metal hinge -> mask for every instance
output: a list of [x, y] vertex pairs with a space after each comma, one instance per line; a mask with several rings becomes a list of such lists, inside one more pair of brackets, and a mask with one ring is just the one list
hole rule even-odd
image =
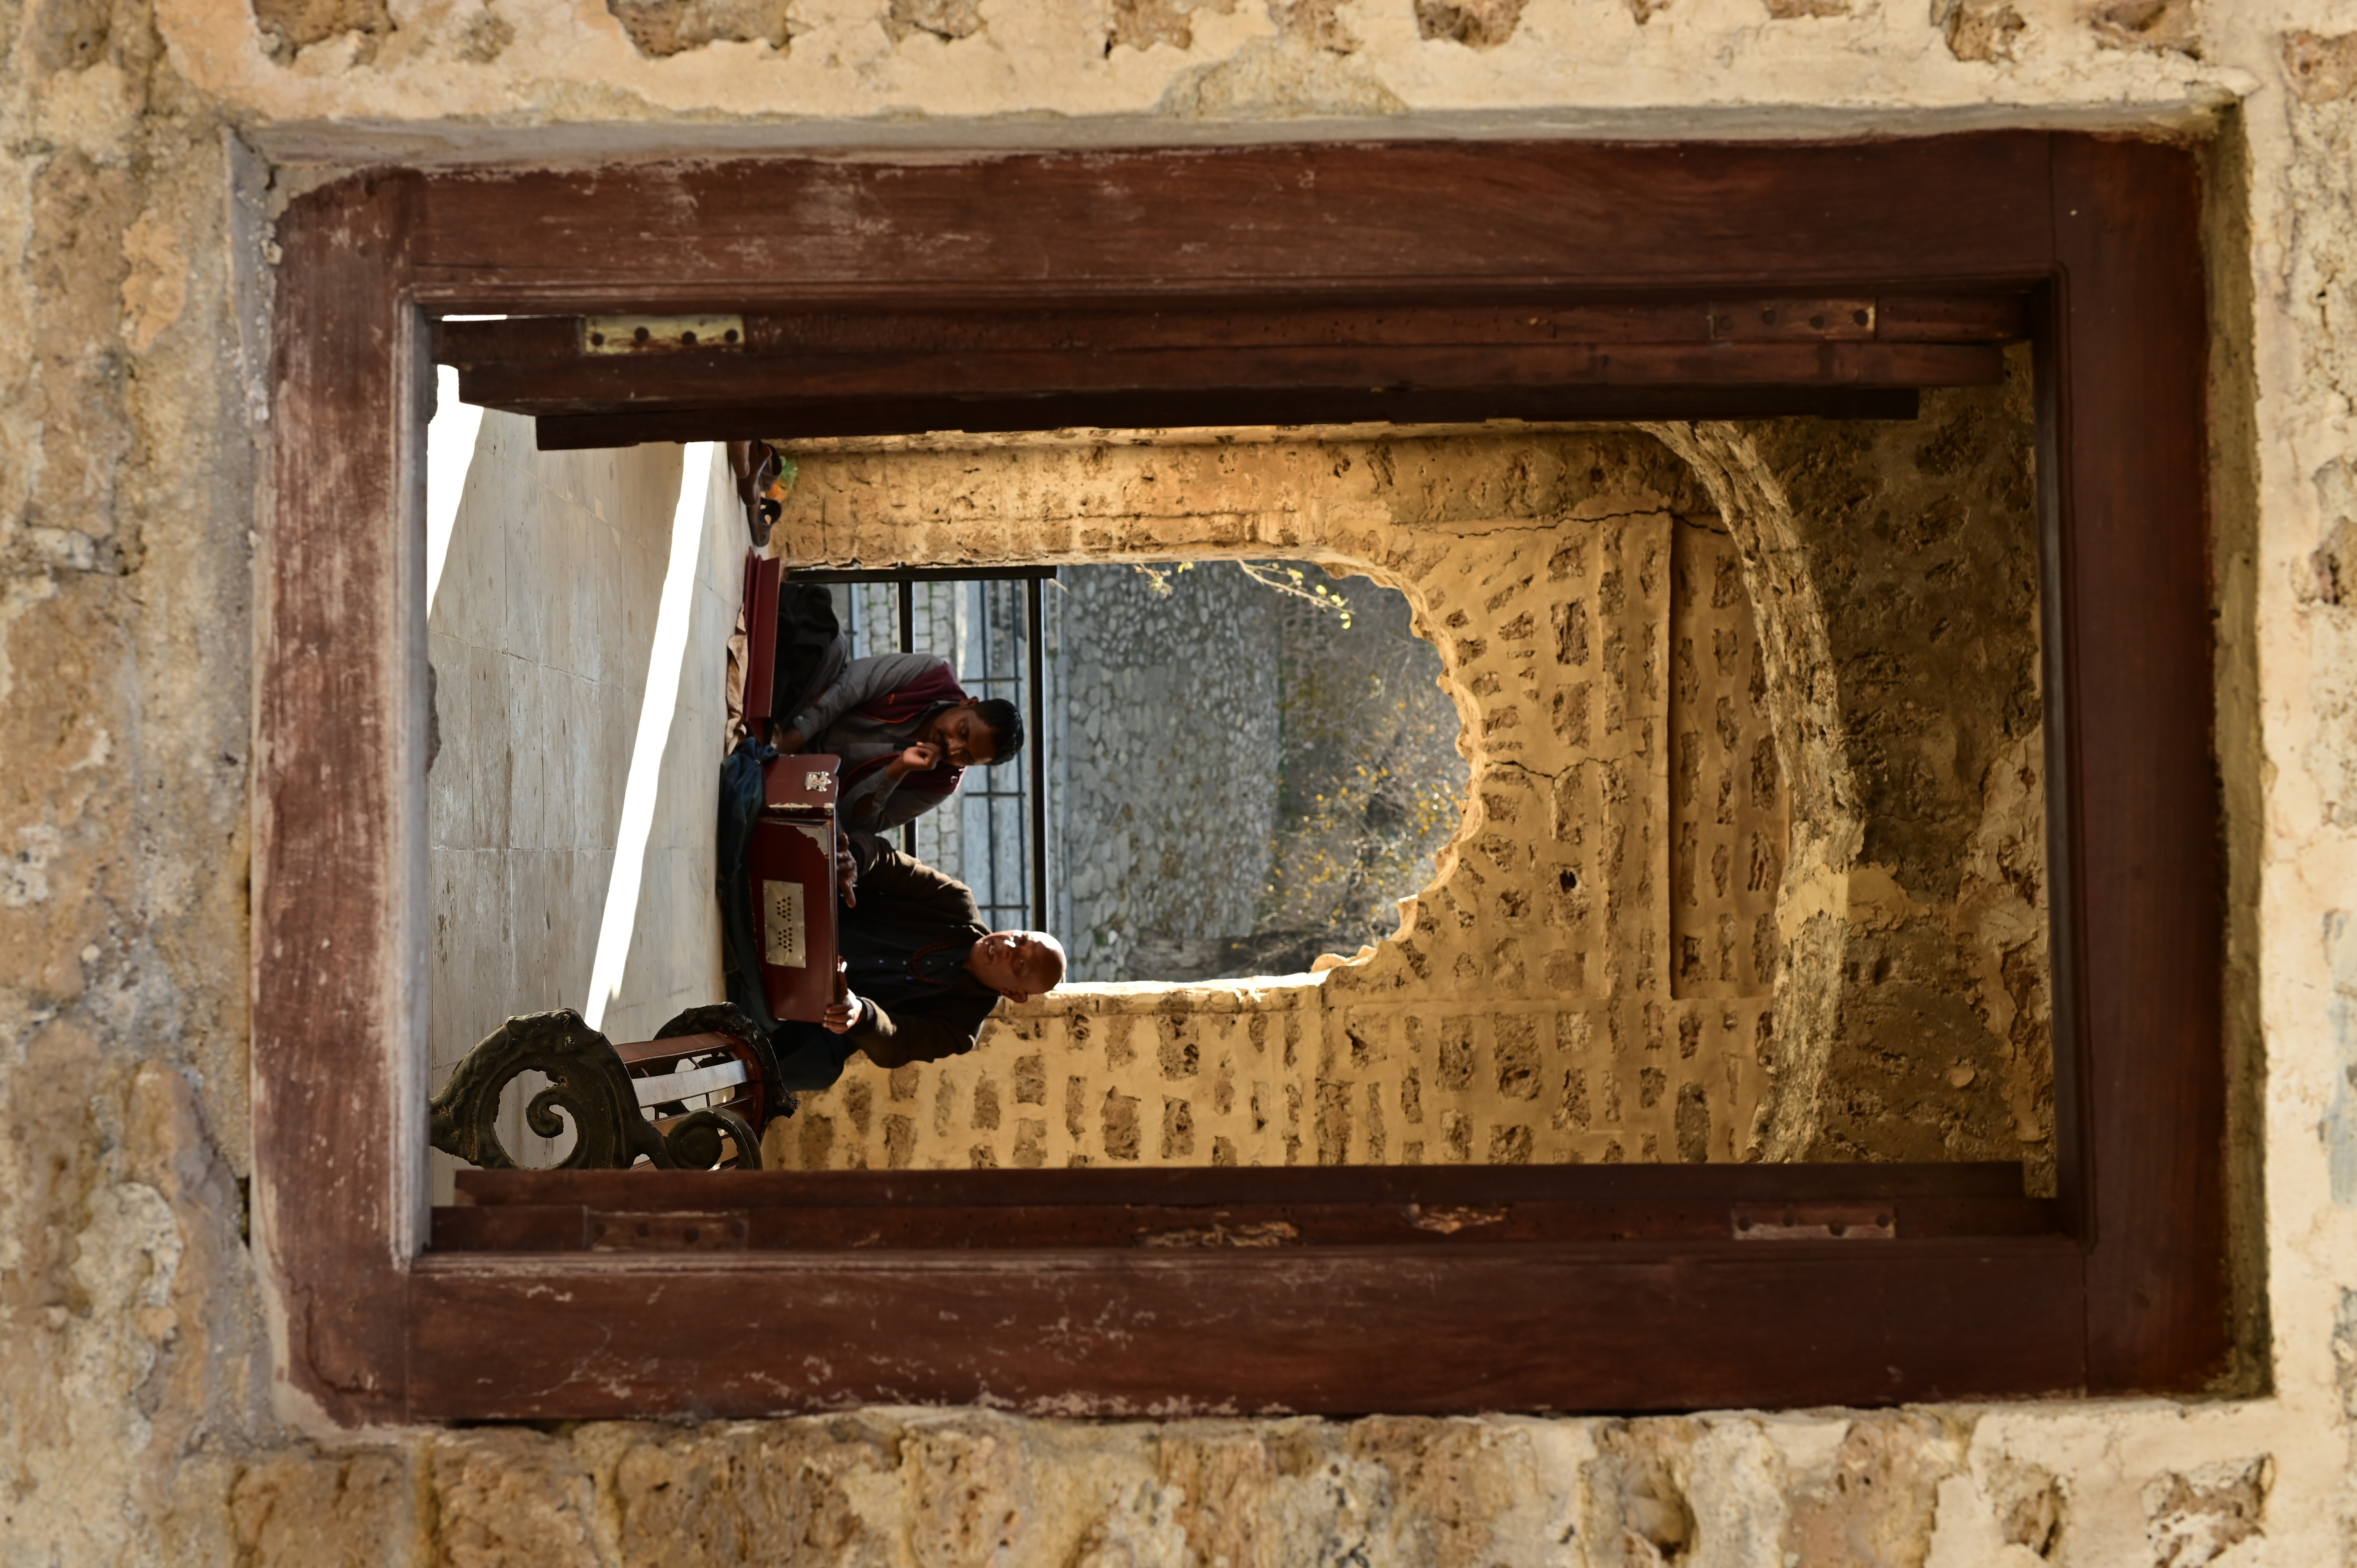
[[742, 315], [695, 315], [692, 316], [624, 316], [582, 317], [582, 352], [591, 355], [613, 355], [742, 350], [747, 337]]
[[1889, 1240], [1895, 1238], [1895, 1213], [1889, 1204], [1795, 1204], [1748, 1203], [1735, 1205], [1730, 1217], [1734, 1239], [1747, 1240]]
[[1711, 338], [1719, 341], [1802, 341], [1835, 339], [1868, 339], [1875, 336], [1878, 304], [1872, 299], [1780, 299], [1713, 303], [1709, 306]]

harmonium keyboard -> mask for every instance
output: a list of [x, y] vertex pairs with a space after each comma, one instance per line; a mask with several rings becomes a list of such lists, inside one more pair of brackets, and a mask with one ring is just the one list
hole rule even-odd
[[771, 1015], [781, 1020], [819, 1021], [834, 996], [837, 957], [837, 908], [835, 866], [839, 757], [819, 754], [779, 757], [765, 768], [764, 809], [751, 829], [748, 857], [763, 992]]

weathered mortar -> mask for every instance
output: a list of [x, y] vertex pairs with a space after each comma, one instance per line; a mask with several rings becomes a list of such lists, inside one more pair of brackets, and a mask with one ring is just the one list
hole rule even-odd
[[[1840, 1416], [1724, 1416], [1616, 1427], [1584, 1422], [1387, 1427], [1427, 1440], [1415, 1514], [1386, 1515], [1366, 1561], [1655, 1562], [1781, 1563], [1804, 1513], [1820, 1559], [1977, 1565], [2316, 1564], [2348, 1561], [2357, 1207], [2332, 1191], [2330, 1153], [2357, 1134], [2330, 1111], [2352, 1047], [2321, 932], [2356, 884], [2349, 613], [2313, 586], [2340, 553], [2357, 343], [2344, 329], [2357, 282], [2357, 35], [2332, 0], [2115, 7], [2066, 0], [1943, 0], [1929, 5], [1680, 0], [1530, 0], [1502, 45], [1472, 48], [1405, 1], [1335, 5], [1333, 45], [1291, 37], [1260, 3], [982, 4], [974, 35], [892, 38], [867, 0], [802, 0], [789, 50], [722, 43], [647, 59], [599, 5], [393, 3], [390, 37], [328, 36], [279, 64], [245, 0], [10, 6], [0, 72], [0, 220], [14, 263], [1, 286], [0, 575], [0, 1519], [11, 1556], [66, 1563], [238, 1563], [751, 1561], [793, 1541], [815, 1560], [906, 1562], [953, 1554], [959, 1536], [908, 1524], [922, 1504], [968, 1506], [979, 1524], [1055, 1503], [1080, 1457], [1141, 1482], [1161, 1475], [1133, 1455], [1167, 1433], [1178, 1501], [1090, 1544], [1099, 1562], [1240, 1561], [1298, 1562], [1361, 1528], [1323, 1466], [1336, 1429], [1277, 1422], [1133, 1429], [931, 1417], [989, 1437], [995, 1463], [899, 1471], [854, 1494], [869, 1440], [896, 1444], [907, 1417], [855, 1417], [842, 1454], [807, 1462], [804, 1423], [648, 1430], [683, 1474], [725, 1473], [713, 1491], [607, 1484], [605, 1432], [377, 1435], [323, 1457], [263, 1410], [259, 1329], [231, 1177], [244, 1167], [246, 593], [257, 365], [236, 349], [258, 317], [232, 280], [260, 261], [226, 234], [222, 131], [355, 158], [593, 156], [652, 148], [989, 145], [1485, 133], [1629, 135], [1893, 134], [1996, 124], [2156, 126], [2198, 134], [2219, 105], [2244, 105], [2248, 168], [2217, 242], [2231, 413], [2250, 418], [2249, 462], [2222, 483], [2225, 690], [2248, 728], [2222, 735], [2236, 925], [2255, 1030], [2246, 1182], [2263, 1145], [2266, 1396], [2216, 1402], [2070, 1402], [1923, 1412], [1963, 1447], [1953, 1464], [1906, 1418], [1871, 1418], [1851, 1454], [1884, 1444], [1893, 1470], [1830, 1466], [1853, 1438]], [[1597, 1506], [1588, 1454], [1627, 1455], [1628, 1485]], [[595, 1516], [583, 1535], [532, 1533], [587, 1498]], [[735, 1546], [696, 1544], [737, 1518], [751, 1521]], [[1269, 1502], [1281, 1474], [1304, 1512]]]

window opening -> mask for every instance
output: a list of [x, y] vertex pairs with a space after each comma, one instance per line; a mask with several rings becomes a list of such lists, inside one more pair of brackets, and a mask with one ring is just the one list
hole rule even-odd
[[958, 811], [929, 812], [900, 827], [903, 851], [952, 874], [973, 889], [985, 925], [1057, 930], [1050, 904], [1045, 725], [1042, 585], [1055, 580], [1055, 567], [986, 568], [796, 569], [793, 582], [829, 586], [854, 659], [888, 650], [935, 652], [950, 660], [963, 688], [976, 697], [1013, 700], [1027, 716], [1024, 756], [998, 768], [970, 770], [957, 791]]
[[1457, 747], [1460, 714], [1439, 683], [1440, 656], [1411, 626], [1411, 605], [1396, 589], [1360, 576], [1335, 576], [1313, 561], [1188, 560], [1067, 566], [1049, 641], [1055, 669], [1057, 775], [1064, 800], [1055, 818], [1067, 872], [1060, 897], [1077, 980], [1177, 983], [1306, 973], [1323, 954], [1351, 955], [1396, 931], [1400, 903], [1432, 882], [1434, 855], [1461, 821], [1469, 770]]
[[[823, 1165], [1075, 1160], [1381, 1164], [2024, 1156], [2040, 1170], [2050, 1133], [2034, 628], [2020, 383], [2010, 392], [1935, 392], [1918, 424], [1784, 435], [1863, 466], [1870, 505], [1813, 508], [1815, 628], [1758, 620], [1738, 532], [1695, 488], [1583, 520], [1524, 498], [1528, 526], [1465, 522], [1444, 551], [1405, 572], [1428, 618], [1419, 637], [1406, 597], [1308, 561], [1104, 560], [1062, 565], [798, 568], [791, 580], [829, 591], [854, 658], [890, 650], [942, 653], [976, 697], [1007, 697], [1027, 714], [1025, 749], [900, 831], [905, 849], [972, 887], [985, 927], [1050, 929], [1073, 953], [1071, 982], [1204, 983], [1372, 962], [1422, 999], [1409, 1012], [1333, 1000], [1297, 1020], [1281, 1068], [1251, 1077], [1219, 1022], [1182, 1023], [1173, 1065], [1067, 1072], [1092, 1103], [1025, 1144], [1019, 1117], [988, 1127], [993, 1035], [974, 1060], [890, 1069], [942, 1112], [841, 1117]], [[490, 492], [462, 517], [433, 621], [453, 759], [436, 773], [436, 1004], [437, 1072], [509, 1015], [580, 1003], [561, 924], [622, 869], [596, 831], [624, 751], [578, 755], [583, 735], [623, 740], [645, 703], [627, 668], [690, 561], [726, 615], [720, 564], [745, 547], [724, 493], [692, 518], [628, 499], [671, 448], [537, 452], [514, 415], [492, 413], [482, 442]], [[639, 854], [658, 891], [624, 942], [595, 945], [634, 978], [607, 1033], [640, 1038], [716, 991], [694, 972], [710, 914], [660, 825]], [[1649, 435], [1526, 435], [1471, 446], [1394, 434], [1393, 456], [1477, 489], [1537, 456], [1601, 499], [1631, 464], [1684, 472]], [[1829, 883], [1854, 914], [1783, 922], [1792, 833], [1851, 832], [1861, 872]], [[1771, 710], [1805, 686], [1847, 705], [1804, 745], [1803, 769], [1849, 768], [1847, 793], [1796, 812]], [[1776, 1073], [1810, 1050], [1872, 1113], [1771, 1106]], [[506, 768], [506, 845], [465, 845], [470, 782]], [[673, 747], [695, 751], [710, 648], [682, 665]], [[515, 861], [499, 889], [467, 889], [452, 865], [491, 849]], [[597, 600], [612, 571], [619, 619], [566, 628], [554, 605]], [[486, 648], [459, 643], [490, 573], [500, 614]], [[566, 1146], [529, 1137], [519, 1090], [502, 1119], [541, 1164]], [[884, 483], [927, 492], [921, 464], [960, 460], [918, 449]], [[1084, 1032], [1055, 1007], [1031, 1028], [1062, 1050]], [[559, 508], [561, 526], [505, 520], [520, 499]], [[1327, 1068], [1308, 1042], [1340, 1027], [1348, 1068]], [[1176, 491], [1186, 459], [1157, 447], [1149, 462]], [[1340, 441], [1309, 472], [1374, 459]], [[489, 521], [500, 541], [496, 571], [468, 528]], [[703, 832], [704, 808], [681, 805], [673, 838]], [[603, 706], [585, 727], [557, 688]], [[778, 544], [806, 553], [791, 507]], [[1387, 524], [1427, 551], [1445, 534]], [[1385, 950], [1413, 895], [1413, 929]]]
[[[2197, 1388], [2218, 1358], [2217, 1091], [2201, 1068], [2215, 1057], [2214, 878], [2203, 856], [2151, 857], [2148, 845], [2202, 842], [2215, 806], [2201, 746], [2208, 671], [2201, 625], [2201, 302], [2192, 164], [2177, 151], [2069, 136], [2000, 135], [1836, 148], [1517, 148], [1516, 173], [1585, 194], [1638, 173], [1677, 193], [1708, 178], [1715, 218], [1697, 231], [1693, 200], [1664, 201], [1620, 224], [1609, 263], [1669, 285], [1734, 263], [1788, 277], [1829, 256], [1857, 274], [2074, 281], [2031, 299], [2043, 351], [2066, 369], [2042, 420], [2050, 556], [2077, 564], [2054, 607], [2071, 765], [2075, 983], [2082, 991], [2071, 1172], [2060, 1219], [2019, 1209], [1967, 1219], [1973, 1247], [1926, 1251], [1903, 1208], [1875, 1250], [1803, 1248], [1770, 1260], [1735, 1233], [1679, 1230], [1663, 1195], [1831, 1190], [1823, 1169], [1499, 1174], [1474, 1187], [1395, 1173], [1256, 1187], [1345, 1197], [1351, 1219], [1457, 1231], [1471, 1211], [1417, 1209], [1452, 1192], [1583, 1209], [1631, 1191], [1647, 1199], [1636, 1266], [1486, 1245], [1508, 1235], [1471, 1228], [1472, 1247], [1437, 1268], [1391, 1246], [1323, 1260], [1329, 1289], [1304, 1313], [1297, 1268], [1228, 1267], [1219, 1227], [1188, 1232], [1206, 1254], [1109, 1266], [1070, 1253], [1047, 1279], [935, 1252], [911, 1271], [809, 1260], [664, 1271], [659, 1309], [640, 1270], [552, 1260], [417, 1258], [407, 1154], [382, 1135], [410, 1112], [386, 1098], [414, 1069], [400, 980], [417, 924], [403, 897], [401, 779], [361, 766], [350, 790], [318, 800], [329, 712], [414, 737], [421, 697], [384, 609], [414, 602], [393, 464], [339, 465], [337, 451], [371, 450], [387, 395], [407, 384], [388, 322], [414, 298], [511, 295], [544, 226], [580, 204], [579, 180], [376, 176], [308, 194], [284, 221], [286, 338], [322, 349], [277, 361], [282, 395], [320, 418], [279, 423], [266, 564], [274, 595], [264, 653], [256, 950], [315, 937], [357, 962], [258, 967], [255, 1065], [274, 1115], [257, 1120], [257, 1233], [291, 1302], [285, 1375], [348, 1422], [469, 1414], [555, 1418], [683, 1407], [733, 1414], [877, 1398], [971, 1398], [978, 1383], [1023, 1408], [1108, 1412], [1209, 1395], [1317, 1410], [1363, 1408], [1366, 1383], [1329, 1335], [1337, 1299], [1374, 1327], [1368, 1343], [1428, 1343], [1431, 1320], [1468, 1326], [1379, 1392], [1398, 1408], [1459, 1408], [1511, 1369], [1514, 1400], [1580, 1408], [1890, 1400], [2010, 1390]], [[911, 166], [876, 190], [875, 240], [845, 259], [813, 259], [798, 235], [761, 231], [713, 263], [711, 288], [767, 291], [1002, 279], [991, 252], [891, 252], [941, 175]], [[909, 1347], [877, 1380], [830, 1369], [790, 1387], [743, 1373], [768, 1283], [791, 1282], [817, 1334], [854, 1335], [916, 1298], [920, 1273], [975, 1300], [981, 1342]], [[1591, 285], [1593, 203], [1521, 203], [1510, 213], [1469, 180], [1475, 219], [1443, 235], [1401, 231], [1398, 280], [1551, 277]], [[1210, 279], [1173, 247], [1157, 257], [1182, 295], [1265, 274], [1283, 298], [1330, 290], [1340, 257], [1253, 209]], [[1059, 217], [1140, 177], [1121, 159], [995, 164], [995, 213]], [[1359, 177], [1495, 154], [1384, 148], [1256, 152], [1253, 162], [1143, 157], [1155, 177], [1254, 188], [1271, 159], [1327, 160]], [[1010, 279], [1053, 305], [1060, 282], [1125, 275], [1080, 224], [1054, 277]], [[1533, 1352], [1523, 1331], [1534, 1310], [1565, 1317], [1573, 1348], [1635, 1331], [1625, 1357]], [[695, 179], [789, 193], [813, 175], [785, 160], [695, 172]], [[1724, 235], [1770, 230], [1727, 213], [1809, 215], [1781, 252], [1734, 256]], [[1215, 1205], [1240, 1188], [1213, 1176], [1093, 1188]], [[680, 242], [662, 223], [566, 286], [607, 288], [648, 245]], [[630, 1191], [624, 1172], [606, 1181], [510, 1186], [565, 1203]], [[1667, 389], [1667, 417], [1707, 417], [1654, 360], [1612, 355]], [[1658, 1345], [1722, 1344], [1695, 1376], [1662, 1377]], [[1092, 1310], [1119, 1351], [1092, 1358], [1054, 1337]], [[1861, 172], [1888, 188], [1931, 188], [1938, 203], [1857, 206]], [[1850, 1165], [1859, 1197], [1909, 1191], [1908, 1172]], [[1964, 1165], [1921, 1170], [1943, 1203], [1964, 1197]], [[358, 1044], [349, 1094], [310, 1091]], [[580, 418], [637, 420], [592, 385]], [[712, 1322], [713, 1335], [664, 1337], [655, 1315]], [[1821, 780], [1793, 776], [1795, 832]], [[888, 1206], [907, 1188], [963, 1186], [851, 1183]], [[1815, 1227], [1790, 1215], [1760, 1228], [1803, 1240]], [[934, 1240], [900, 1245], [974, 1245], [970, 1220]], [[1276, 1353], [1234, 1354], [1235, 1324]], [[1031, 1179], [996, 1191], [1093, 1190]], [[1822, 374], [1863, 369], [1817, 353]], [[2172, 439], [2138, 446], [2156, 419]]]
[[[1313, 562], [1243, 563], [1215, 559], [1062, 567], [793, 569], [791, 581], [830, 589], [853, 657], [918, 650], [948, 657], [968, 692], [1013, 700], [1027, 711], [1026, 756], [1006, 768], [969, 771], [952, 809], [931, 811], [899, 828], [901, 848], [972, 886], [986, 925], [1050, 929], [1073, 950], [1072, 981], [1175, 982], [1305, 972], [1322, 953], [1351, 954], [1397, 929], [1397, 903], [1431, 881], [1434, 854], [1456, 828], [1469, 772], [1456, 747], [1458, 714], [1437, 685], [1438, 653], [1409, 627], [1409, 606], [1395, 590], [1333, 577]], [[1187, 750], [1206, 751], [1212, 777], [1268, 784], [1257, 813], [1208, 797]], [[1243, 893], [1241, 908], [1161, 911], [1150, 894], [1215, 883]], [[1200, 597], [1217, 599], [1208, 623], [1171, 611]], [[1240, 678], [1268, 691], [1215, 700]], [[1109, 864], [1106, 827], [1118, 826], [1124, 858]], [[1202, 870], [1214, 845], [1223, 857], [1215, 873]]]

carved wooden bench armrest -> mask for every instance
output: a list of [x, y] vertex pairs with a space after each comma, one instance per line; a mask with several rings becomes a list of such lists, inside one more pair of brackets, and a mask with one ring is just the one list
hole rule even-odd
[[570, 1121], [575, 1144], [558, 1169], [626, 1168], [642, 1162], [664, 1169], [760, 1168], [760, 1133], [773, 1117], [792, 1113], [795, 1099], [778, 1086], [775, 1058], [759, 1032], [734, 1007], [724, 1004], [688, 1010], [666, 1024], [653, 1040], [615, 1045], [570, 1009], [513, 1016], [471, 1050], [431, 1103], [432, 1146], [482, 1168], [516, 1168], [496, 1129], [502, 1090], [524, 1071], [538, 1071], [550, 1080], [525, 1105], [524, 1122], [539, 1137], [557, 1138]]

